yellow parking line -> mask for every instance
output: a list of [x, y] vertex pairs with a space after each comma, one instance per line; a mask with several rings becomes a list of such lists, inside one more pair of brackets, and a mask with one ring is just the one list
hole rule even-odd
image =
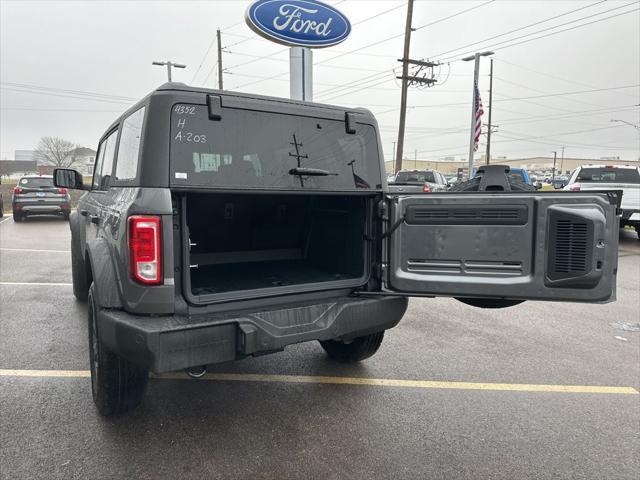
[[[352, 377], [310, 376], [248, 374], [208, 373], [200, 380], [220, 381], [320, 384], [351, 385], [436, 389], [478, 390], [493, 391], [572, 393], [613, 394], [638, 395], [639, 391], [632, 387], [531, 384], [484, 383], [466, 382], [383, 379]], [[25, 377], [90, 377], [89, 371], [39, 370], [0, 370], [0, 376]], [[160, 379], [191, 380], [185, 373], [172, 373], [153, 376]]]

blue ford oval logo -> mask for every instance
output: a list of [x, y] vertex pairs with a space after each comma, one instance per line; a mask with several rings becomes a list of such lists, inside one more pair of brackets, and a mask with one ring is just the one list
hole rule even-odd
[[335, 8], [315, 0], [256, 0], [249, 7], [246, 13], [246, 23], [258, 34], [268, 39], [282, 44], [309, 47], [325, 47], [337, 44], [345, 40], [351, 31], [351, 26], [346, 17]]

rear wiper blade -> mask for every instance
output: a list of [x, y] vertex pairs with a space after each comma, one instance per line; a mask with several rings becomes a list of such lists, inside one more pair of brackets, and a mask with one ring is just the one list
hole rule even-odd
[[328, 176], [333, 175], [337, 177], [338, 173], [326, 171], [326, 170], [312, 168], [296, 167], [289, 170], [289, 175], [310, 176]]

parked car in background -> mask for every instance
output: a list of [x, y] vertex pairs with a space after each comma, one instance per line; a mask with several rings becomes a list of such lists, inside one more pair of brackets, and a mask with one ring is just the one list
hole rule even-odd
[[395, 174], [391, 173], [386, 175], [388, 176], [386, 177], [387, 181], [388, 184], [396, 182], [395, 181]]
[[433, 170], [401, 170], [396, 174], [394, 183], [389, 185], [390, 191], [398, 193], [410, 193], [420, 192], [427, 193], [447, 190], [449, 185], [444, 176], [440, 172]]
[[66, 188], [58, 188], [54, 186], [53, 180], [52, 176], [36, 175], [22, 176], [13, 190], [12, 202], [13, 218], [14, 222], [20, 222], [28, 216], [39, 215], [61, 215], [65, 220], [69, 220], [70, 208], [70, 194]]
[[[520, 182], [525, 183], [529, 185], [533, 185], [530, 177], [527, 170], [523, 168], [519, 167], [509, 167], [509, 171], [507, 175], [508, 175], [509, 179], [516, 183]], [[473, 178], [477, 177], [481, 170], [482, 169], [478, 169], [475, 174]]]
[[567, 178], [569, 177], [562, 175], [558, 175], [560, 176], [555, 176], [552, 181], [553, 187], [556, 189], [560, 189], [564, 188], [567, 184], [569, 179]]
[[586, 165], [577, 168], [571, 175], [564, 189], [568, 191], [609, 190], [622, 190], [623, 194], [621, 202], [622, 216], [619, 227], [633, 226], [640, 237], [640, 168], [632, 166]]
[[530, 175], [530, 177], [531, 185], [532, 185], [537, 189], [541, 189], [542, 187], [542, 183], [539, 178], [539, 177], [532, 175]]

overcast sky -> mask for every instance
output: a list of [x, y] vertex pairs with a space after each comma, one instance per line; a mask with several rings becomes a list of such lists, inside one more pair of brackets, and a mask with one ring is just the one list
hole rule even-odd
[[[494, 50], [494, 96], [493, 123], [499, 126], [492, 140], [492, 155], [513, 158], [550, 155], [565, 146], [565, 157], [598, 158], [609, 155], [629, 159], [639, 158], [639, 131], [611, 119], [640, 123], [640, 1], [425, 1], [415, 0], [411, 58], [441, 61], [436, 87], [410, 90], [405, 155], [412, 159], [417, 149], [419, 158], [465, 157], [468, 146], [473, 63], [459, 61], [466, 53]], [[189, 66], [184, 70], [174, 70], [174, 80], [194, 85], [216, 87], [215, 45], [208, 51], [218, 27], [222, 29], [225, 89], [288, 97], [288, 49], [257, 36], [244, 24], [244, 11], [251, 1], [1, 1], [0, 6], [0, 78], [2, 85], [0, 100], [0, 159], [13, 159], [15, 149], [33, 149], [41, 136], [58, 136], [94, 149], [105, 128], [134, 101], [166, 81], [166, 69], [150, 65], [152, 61], [169, 59]], [[399, 115], [400, 89], [395, 77], [402, 52], [407, 1], [331, 0], [354, 24], [350, 37], [338, 46], [314, 51], [314, 100], [346, 106], [365, 106], [375, 113], [381, 127], [386, 159], [392, 156]], [[488, 105], [489, 59], [482, 59], [479, 87], [486, 109]]]

